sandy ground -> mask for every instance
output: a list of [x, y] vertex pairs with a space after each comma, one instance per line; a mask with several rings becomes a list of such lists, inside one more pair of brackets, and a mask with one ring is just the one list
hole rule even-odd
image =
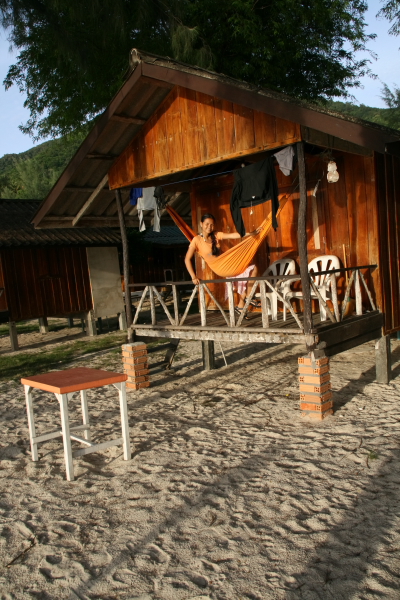
[[[375, 383], [373, 343], [335, 357], [331, 363], [336, 415], [319, 424], [300, 418], [296, 378], [297, 357], [305, 351], [300, 346], [224, 345], [229, 365], [210, 373], [201, 372], [200, 343], [186, 341], [179, 350], [173, 374], [160, 370], [161, 353], [150, 354], [152, 388], [128, 394], [133, 459], [125, 463], [120, 446], [75, 460], [76, 481], [66, 483], [61, 439], [40, 445], [38, 463], [31, 462], [22, 387], [12, 382], [1, 385], [0, 514], [0, 599], [163, 600], [363, 599], [400, 598], [399, 584], [400, 566], [400, 448], [399, 377], [386, 386]], [[118, 395], [110, 388], [90, 393], [90, 409], [95, 439], [103, 441], [119, 434]], [[48, 394], [36, 393], [35, 407], [39, 432], [59, 426], [58, 403]], [[72, 366], [83, 365], [121, 371], [120, 357], [115, 351], [74, 362]], [[400, 343], [393, 341], [394, 376], [399, 375]], [[71, 403], [70, 414], [79, 421], [78, 398]]]
[[[34, 326], [36, 330], [22, 333], [18, 332], [18, 338], [19, 350], [13, 353], [14, 356], [24, 352], [34, 352], [38, 349], [49, 349], [58, 346], [67, 342], [72, 342], [78, 340], [83, 340], [94, 339], [89, 337], [83, 332], [79, 319], [75, 319], [73, 327], [70, 328], [66, 327], [66, 319], [54, 318], [49, 318], [50, 331], [46, 333], [40, 333], [39, 328], [38, 321], [27, 321], [24, 323]], [[0, 355], [11, 354], [11, 348], [10, 339], [8, 333], [0, 334]], [[117, 330], [117, 319], [110, 319], [111, 331]], [[103, 328], [104, 333], [108, 332], [107, 324], [105, 320]]]

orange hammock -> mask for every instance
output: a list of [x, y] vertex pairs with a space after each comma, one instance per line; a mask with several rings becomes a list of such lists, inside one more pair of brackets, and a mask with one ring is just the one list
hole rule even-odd
[[[223, 253], [213, 261], [210, 267], [219, 277], [224, 278], [235, 277], [241, 274], [250, 266], [257, 251], [260, 245], [267, 236], [272, 226], [272, 212], [262, 223], [260, 232], [254, 236], [248, 236], [241, 242]], [[167, 205], [166, 210], [187, 239], [190, 241], [197, 235], [193, 231], [173, 208]], [[285, 196], [280, 202], [280, 206], [276, 216], [278, 216], [288, 200], [290, 196]]]

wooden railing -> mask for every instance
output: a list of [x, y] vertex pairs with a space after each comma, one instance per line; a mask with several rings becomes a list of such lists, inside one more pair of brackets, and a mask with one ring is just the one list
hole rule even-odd
[[[140, 297], [133, 320], [132, 327], [136, 325], [147, 297], [150, 306], [151, 324], [156, 327], [157, 321], [156, 301], [158, 302], [171, 325], [177, 327], [184, 325], [196, 296], [198, 296], [201, 327], [207, 327], [207, 305], [206, 298], [209, 297], [221, 314], [228, 328], [240, 328], [256, 295], [260, 301], [262, 328], [267, 330], [270, 326], [272, 302], [273, 295], [284, 306], [284, 319], [287, 311], [291, 314], [299, 330], [303, 332], [303, 325], [298, 314], [294, 310], [290, 300], [294, 298], [282, 293], [282, 284], [287, 281], [296, 282], [301, 280], [300, 275], [275, 275], [277, 276], [205, 280], [196, 285], [190, 281], [131, 284], [129, 288], [136, 288], [145, 286]], [[355, 298], [356, 314], [360, 315], [363, 311], [362, 300], [362, 285], [365, 289], [372, 311], [376, 309], [371, 293], [368, 288], [362, 270], [373, 270], [377, 265], [368, 265], [332, 270], [310, 274], [310, 287], [313, 300], [317, 299], [324, 308], [327, 316], [333, 323], [340, 322], [344, 317], [353, 286]], [[235, 311], [234, 288], [235, 282], [244, 281], [252, 285], [241, 313], [237, 315]], [[224, 310], [209, 287], [210, 283], [224, 283], [227, 288], [228, 309]], [[330, 287], [329, 298], [325, 299], [313, 279], [317, 276], [329, 275]], [[346, 288], [340, 311], [337, 286], [337, 275], [350, 273]], [[183, 312], [179, 297], [179, 288], [194, 286]], [[166, 299], [158, 288], [172, 288], [172, 306], [167, 306]], [[333, 313], [326, 301], [331, 300], [333, 307]], [[301, 293], [295, 295], [295, 299], [301, 299]]]

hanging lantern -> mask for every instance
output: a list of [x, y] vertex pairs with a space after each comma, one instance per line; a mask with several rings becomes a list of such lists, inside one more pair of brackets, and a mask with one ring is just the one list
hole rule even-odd
[[328, 164], [327, 171], [328, 169], [327, 176], [327, 181], [331, 183], [333, 183], [337, 182], [339, 178], [339, 174], [337, 170], [337, 166], [335, 162], [331, 160]]

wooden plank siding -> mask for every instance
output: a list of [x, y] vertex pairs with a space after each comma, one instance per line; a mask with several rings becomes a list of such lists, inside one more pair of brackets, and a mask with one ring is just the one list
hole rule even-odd
[[376, 171], [376, 186], [379, 211], [377, 217], [377, 221], [379, 229], [379, 265], [382, 302], [382, 310], [385, 316], [385, 329], [386, 333], [400, 330], [400, 298], [399, 247], [400, 176], [400, 159], [394, 156], [376, 153], [375, 159]]
[[176, 86], [133, 140], [115, 162], [109, 171], [109, 184], [111, 189], [128, 186], [158, 177], [191, 168], [198, 167], [243, 155], [255, 153], [287, 144], [292, 144], [301, 139], [300, 125], [278, 118], [199, 92]]
[[0, 259], [2, 267], [0, 274], [0, 286], [3, 279], [5, 290], [5, 298], [0, 298], [0, 309], [8, 308], [12, 320], [17, 321], [42, 317], [60, 316], [89, 311], [92, 307], [89, 274], [86, 253], [86, 248], [76, 247], [46, 247], [24, 248], [4, 248], [0, 250]]
[[[378, 264], [377, 198], [375, 188], [374, 158], [336, 151], [334, 156], [340, 176], [338, 183], [327, 183], [327, 162], [319, 155], [306, 154], [308, 204], [307, 221], [308, 256], [310, 261], [317, 256], [332, 254], [339, 257], [341, 265], [344, 266], [344, 244], [348, 266]], [[272, 228], [266, 241], [260, 248], [254, 260], [261, 275], [273, 261], [288, 257], [293, 258], [297, 263], [297, 273], [299, 270], [297, 236], [298, 202], [299, 198], [297, 166], [290, 176], [284, 176], [276, 164], [276, 171], [280, 198], [291, 194], [291, 198], [278, 218], [279, 227], [275, 232]], [[233, 185], [233, 175], [229, 174], [192, 183], [191, 193], [192, 221], [193, 230], [197, 231], [202, 213], [211, 212], [216, 218], [216, 228], [225, 232], [235, 231], [230, 209], [230, 201]], [[271, 211], [271, 201], [254, 207], [241, 210], [247, 232], [255, 229]], [[320, 241], [320, 248], [315, 248], [312, 212], [312, 193], [319, 180], [319, 186], [316, 194]], [[378, 269], [372, 279], [369, 273], [364, 274], [379, 308], [382, 302]], [[201, 279], [218, 278], [197, 255], [195, 268]], [[214, 284], [212, 291], [220, 303], [226, 306], [224, 285]], [[343, 276], [338, 279], [338, 295], [343, 298], [346, 282]], [[228, 240], [221, 243], [223, 251], [239, 242]], [[363, 293], [363, 301], [369, 309], [367, 296]], [[293, 289], [301, 287], [298, 281], [293, 285]], [[318, 310], [318, 303], [314, 302], [313, 309]], [[209, 309], [214, 306], [209, 302]]]

